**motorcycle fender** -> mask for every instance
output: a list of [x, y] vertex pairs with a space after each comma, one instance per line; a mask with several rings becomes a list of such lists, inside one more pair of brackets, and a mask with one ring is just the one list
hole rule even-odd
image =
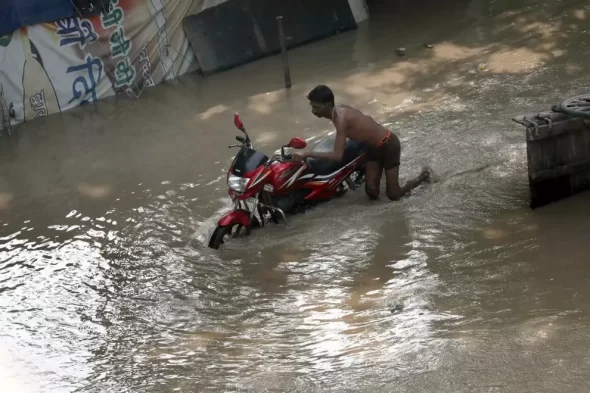
[[236, 209], [238, 210], [233, 210], [225, 214], [218, 222], [218, 226], [230, 226], [235, 224], [239, 224], [244, 227], [248, 227], [249, 222], [250, 218], [250, 212], [242, 209]]

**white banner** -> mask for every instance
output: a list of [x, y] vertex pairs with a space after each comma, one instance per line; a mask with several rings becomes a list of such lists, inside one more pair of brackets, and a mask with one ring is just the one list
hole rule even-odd
[[7, 104], [14, 107], [15, 118], [13, 124], [46, 116], [122, 92], [136, 97], [140, 96], [143, 90], [167, 79], [171, 79], [196, 68], [197, 64], [193, 53], [182, 27], [184, 17], [222, 3], [227, 0], [110, 0], [112, 8], [109, 13], [85, 19], [77, 17], [54, 22], [24, 27], [0, 39], [0, 84], [3, 89]]

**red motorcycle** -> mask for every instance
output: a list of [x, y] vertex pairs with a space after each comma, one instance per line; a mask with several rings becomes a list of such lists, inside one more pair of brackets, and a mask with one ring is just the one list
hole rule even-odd
[[[281, 153], [270, 157], [254, 149], [238, 113], [234, 117], [234, 124], [245, 136], [235, 136], [239, 144], [228, 146], [240, 148], [229, 169], [227, 177], [228, 193], [235, 205], [233, 209], [221, 218], [209, 241], [209, 248], [217, 249], [229, 238], [249, 235], [252, 228], [264, 227], [268, 222], [278, 223], [281, 219], [286, 223], [286, 216], [300, 212], [309, 207], [345, 194], [348, 189], [357, 189], [364, 181], [364, 174], [367, 151], [365, 143], [347, 140], [345, 151], [342, 162], [338, 162], [308, 158], [304, 161], [298, 162], [292, 161], [292, 155], [285, 153], [285, 148], [302, 149], [307, 146], [306, 140], [296, 137], [291, 139], [289, 143], [281, 148]], [[312, 150], [318, 152], [333, 151], [334, 137], [330, 136], [319, 142]]]

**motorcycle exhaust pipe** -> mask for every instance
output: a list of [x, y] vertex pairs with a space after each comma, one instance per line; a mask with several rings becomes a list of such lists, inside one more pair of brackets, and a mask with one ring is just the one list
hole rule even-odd
[[286, 225], [287, 221], [286, 216], [282, 209], [278, 208], [274, 208], [274, 210], [278, 211], [281, 215]]

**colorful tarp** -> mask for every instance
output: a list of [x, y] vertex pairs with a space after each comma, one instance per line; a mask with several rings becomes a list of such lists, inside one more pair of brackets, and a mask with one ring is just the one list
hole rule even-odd
[[167, 79], [171, 79], [196, 67], [194, 55], [182, 28], [182, 20], [188, 14], [195, 13], [224, 1], [150, 0], [110, 0], [113, 6], [109, 13], [85, 19], [74, 17], [52, 22], [23, 27], [10, 34], [0, 37], [0, 81], [8, 104], [13, 106], [16, 117], [13, 123], [39, 118], [121, 92], [138, 97], [144, 89]]

